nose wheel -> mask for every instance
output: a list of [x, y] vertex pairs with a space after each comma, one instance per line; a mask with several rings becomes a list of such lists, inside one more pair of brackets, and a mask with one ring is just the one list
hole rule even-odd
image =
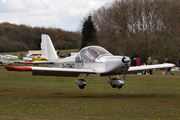
[[119, 78], [120, 77], [116, 78], [111, 78], [109, 75], [110, 80], [109, 78], [108, 83], [113, 87], [111, 88], [116, 88], [117, 86], [118, 89], [122, 88], [122, 87], [124, 84], [124, 80]]

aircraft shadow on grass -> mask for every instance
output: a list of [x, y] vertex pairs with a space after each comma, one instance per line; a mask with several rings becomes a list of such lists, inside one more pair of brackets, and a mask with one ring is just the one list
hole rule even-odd
[[149, 94], [150, 93], [145, 93], [141, 94], [143, 93], [137, 94], [139, 93], [131, 94], [127, 94], [123, 93], [122, 95], [122, 93], [118, 94], [94, 94], [93, 92], [93, 95], [85, 94], [81, 95], [83, 94], [77, 94], [61, 93], [54, 93], [55, 95], [54, 97], [70, 98], [80, 98], [87, 99], [91, 98], [95, 99], [98, 98], [96, 99], [102, 98], [113, 99], [117, 99], [130, 98], [128, 99], [137, 98], [164, 98], [177, 97], [177, 94], [173, 93], [165, 94], [155, 93]]

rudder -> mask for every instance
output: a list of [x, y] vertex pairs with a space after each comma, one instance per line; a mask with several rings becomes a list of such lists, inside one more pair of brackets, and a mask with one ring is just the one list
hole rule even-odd
[[41, 43], [42, 57], [43, 57], [50, 61], [54, 61], [60, 58], [58, 57], [54, 47], [51, 40], [49, 36], [45, 34], [42, 34], [41, 37]]
[[18, 60], [23, 60], [23, 53], [21, 51], [18, 55]]

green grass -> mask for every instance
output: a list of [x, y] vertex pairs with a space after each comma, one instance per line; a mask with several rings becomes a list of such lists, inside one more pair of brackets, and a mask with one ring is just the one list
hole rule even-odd
[[90, 75], [87, 79], [87, 85], [84, 90], [79, 89], [74, 80], [80, 79], [85, 77], [85, 75], [82, 75], [77, 78], [36, 76], [31, 76], [31, 72], [10, 72], [5, 70], [3, 66], [0, 66], [0, 119], [13, 119], [17, 120], [32, 119], [36, 120], [41, 119], [46, 120], [51, 119], [55, 119], [68, 120], [75, 119], [79, 120], [84, 119], [97, 120], [101, 119], [114, 120], [120, 119], [125, 120], [175, 120], [180, 119], [180, 72], [174, 72], [175, 76], [167, 75], [162, 75], [162, 71], [154, 72], [153, 76], [147, 75], [128, 75], [124, 85], [121, 89], [113, 88], [107, 83], [108, 77], [99, 77], [99, 75]]

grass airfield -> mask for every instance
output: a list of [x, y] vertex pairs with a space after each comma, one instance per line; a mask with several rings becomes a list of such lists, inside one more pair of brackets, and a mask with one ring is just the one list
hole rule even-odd
[[99, 77], [99, 75], [90, 75], [87, 79], [87, 86], [82, 90], [76, 85], [75, 80], [84, 78], [86, 75], [82, 75], [77, 78], [65, 77], [31, 76], [31, 72], [10, 72], [5, 70], [3, 66], [0, 66], [0, 119], [12, 119], [25, 120], [31, 119], [35, 120], [44, 119], [42, 120], [55, 119], [68, 120], [75, 119], [80, 120], [84, 119], [97, 120], [101, 119], [114, 120], [120, 119], [125, 120], [176, 120], [180, 119], [180, 72], [172, 72], [176, 75], [173, 76], [169, 74], [167, 75], [162, 75], [162, 71], [152, 72], [154, 73], [152, 76], [148, 75], [128, 75], [125, 81], [125, 85], [121, 89], [113, 88], [107, 83], [108, 77]]

